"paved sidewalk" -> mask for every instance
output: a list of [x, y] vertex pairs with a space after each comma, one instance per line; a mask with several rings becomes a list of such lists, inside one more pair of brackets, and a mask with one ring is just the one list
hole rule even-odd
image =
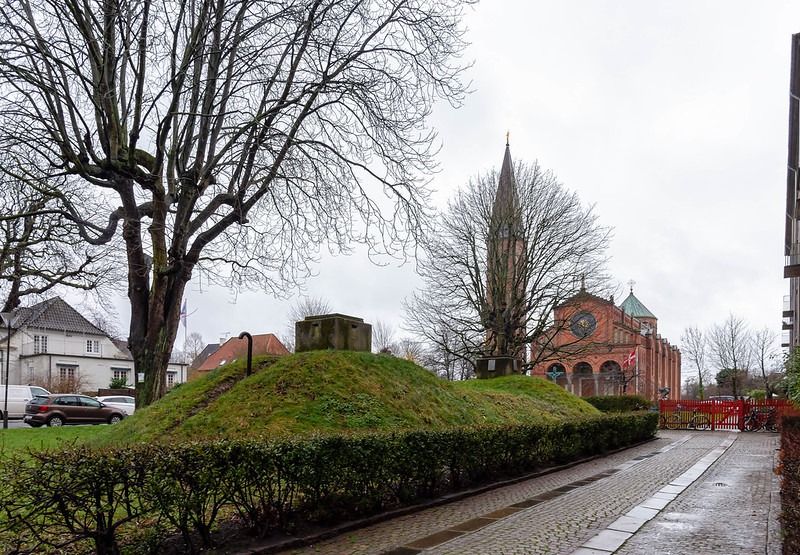
[[667, 554], [682, 555], [753, 554], [778, 555], [782, 549], [777, 519], [779, 512], [779, 478], [772, 473], [777, 460], [778, 434], [763, 433], [697, 432], [660, 430], [656, 441], [567, 469], [358, 530], [306, 548], [286, 551], [282, 554], [360, 554], [393, 555], [495, 554], [602, 555]]

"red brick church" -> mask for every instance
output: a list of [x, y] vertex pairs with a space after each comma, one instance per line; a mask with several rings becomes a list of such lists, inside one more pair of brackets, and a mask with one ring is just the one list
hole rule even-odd
[[680, 350], [658, 334], [657, 319], [634, 294], [632, 284], [630, 293], [620, 306], [615, 305], [613, 298], [605, 299], [587, 292], [583, 286], [579, 293], [556, 307], [553, 321], [566, 323], [555, 334], [553, 344], [555, 349], [563, 348], [554, 361], [538, 364], [532, 368], [531, 374], [552, 380], [578, 396], [637, 394], [653, 401], [668, 391], [671, 399], [680, 399], [681, 359]]

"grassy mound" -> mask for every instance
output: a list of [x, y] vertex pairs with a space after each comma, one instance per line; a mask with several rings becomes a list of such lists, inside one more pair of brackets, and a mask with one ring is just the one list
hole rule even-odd
[[281, 357], [255, 358], [253, 374], [245, 378], [245, 362], [241, 361], [219, 368], [203, 378], [180, 387], [155, 404], [138, 411], [131, 417], [105, 431], [105, 439], [137, 441], [239, 437], [398, 428], [430, 428], [492, 423], [547, 421], [598, 413], [595, 408], [550, 382], [538, 378], [519, 376], [461, 382], [447, 382], [413, 363], [387, 355], [338, 351], [316, 351]]

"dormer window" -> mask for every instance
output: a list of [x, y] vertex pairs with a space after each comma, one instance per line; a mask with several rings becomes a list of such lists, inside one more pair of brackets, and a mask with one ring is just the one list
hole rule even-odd
[[86, 354], [100, 354], [100, 347], [99, 340], [90, 339], [86, 341]]

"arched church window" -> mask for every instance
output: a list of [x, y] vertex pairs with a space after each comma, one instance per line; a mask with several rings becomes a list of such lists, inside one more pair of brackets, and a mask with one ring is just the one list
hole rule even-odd
[[592, 374], [593, 370], [592, 366], [586, 362], [580, 362], [575, 365], [573, 372], [575, 374]]

